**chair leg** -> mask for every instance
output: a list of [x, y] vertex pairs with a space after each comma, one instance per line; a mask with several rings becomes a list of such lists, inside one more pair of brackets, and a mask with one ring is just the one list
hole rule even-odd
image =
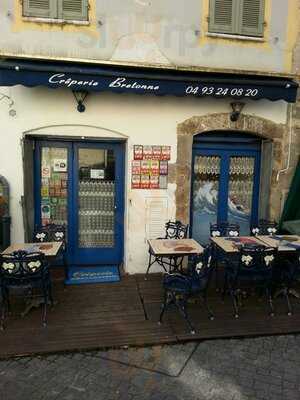
[[273, 316], [275, 315], [274, 305], [273, 304], [273, 299], [270, 288], [267, 288], [266, 290], [268, 302], [270, 310], [270, 316], [274, 317]]
[[178, 300], [177, 300], [175, 304], [177, 304], [176, 305], [183, 317], [186, 321], [190, 329], [190, 332], [192, 335], [195, 334], [195, 329], [188, 316], [187, 309], [186, 311], [186, 306], [187, 300], [185, 296], [182, 301]]
[[226, 273], [225, 271], [224, 282], [222, 292], [221, 299], [224, 303], [226, 293], [228, 289], [228, 275]]
[[207, 293], [204, 293], [203, 297], [202, 295], [203, 302], [208, 314], [208, 316], [210, 320], [214, 320], [214, 315], [208, 303], [207, 298]]
[[2, 298], [1, 309], [1, 318], [0, 329], [3, 330], [5, 329], [5, 325], [4, 324], [5, 320], [5, 316], [6, 312], [7, 302], [4, 296], [4, 294]]
[[167, 307], [168, 299], [168, 295], [167, 291], [165, 291], [164, 296], [164, 301], [162, 305], [162, 308], [160, 314], [159, 320], [159, 324], [163, 324], [162, 323], [163, 316]]
[[44, 301], [43, 308], [42, 321], [43, 327], [46, 327], [47, 325], [47, 314], [48, 296], [48, 290], [47, 283], [43, 283], [43, 295]]
[[287, 288], [285, 288], [283, 293], [286, 299], [287, 303], [288, 311], [287, 315], [290, 316], [292, 315], [292, 308], [289, 296], [289, 289]]

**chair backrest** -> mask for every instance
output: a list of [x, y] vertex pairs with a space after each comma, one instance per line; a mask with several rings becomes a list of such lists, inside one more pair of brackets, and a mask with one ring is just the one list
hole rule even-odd
[[211, 223], [210, 226], [210, 236], [213, 237], [228, 237], [226, 236], [233, 237], [238, 237], [240, 233], [240, 226], [235, 223], [222, 222], [218, 223]]
[[25, 251], [19, 251], [8, 254], [4, 254], [0, 255], [0, 274], [1, 278], [8, 279], [12, 279], [16, 281], [21, 280], [30, 280], [31, 278], [35, 278], [42, 275], [45, 270], [47, 265], [45, 261], [45, 255], [40, 252], [28, 253]]
[[239, 269], [246, 270], [250, 272], [263, 272], [267, 270], [271, 270], [275, 264], [278, 251], [277, 248], [270, 247], [266, 247], [262, 245], [245, 245], [240, 249], [239, 265]]
[[65, 243], [66, 239], [66, 228], [64, 225], [48, 224], [48, 225], [36, 228], [34, 234], [34, 241], [37, 242], [49, 242], [53, 241], [57, 242], [61, 242]]
[[255, 236], [260, 235], [267, 235], [271, 236], [277, 233], [278, 227], [277, 223], [274, 221], [263, 220], [259, 220], [258, 224], [252, 226], [251, 229], [251, 234]]
[[207, 284], [208, 284], [212, 274], [213, 270], [213, 264], [212, 260], [213, 254], [213, 246], [212, 244], [208, 244], [204, 249], [203, 253], [199, 255], [192, 257], [189, 263], [188, 268], [188, 272], [194, 279], [205, 280], [206, 280]]
[[168, 221], [165, 225], [165, 238], [168, 239], [182, 239], [187, 238], [188, 234], [188, 225], [184, 225], [181, 221], [175, 220], [177, 221]]

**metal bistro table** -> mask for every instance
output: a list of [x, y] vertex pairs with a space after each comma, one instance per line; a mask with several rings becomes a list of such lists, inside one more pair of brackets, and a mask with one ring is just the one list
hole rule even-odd
[[[200, 244], [193, 239], [149, 239], [148, 242], [150, 250], [154, 257], [154, 261], [149, 260], [149, 265], [148, 267], [157, 262], [166, 270], [165, 266], [159, 260], [166, 258], [170, 259], [164, 263], [169, 266], [170, 271], [176, 271], [181, 266], [182, 262], [181, 260], [186, 256], [203, 254], [202, 253], [204, 249]], [[181, 261], [178, 264], [178, 259]]]
[[[63, 242], [44, 242], [42, 243], [26, 243], [14, 244], [5, 249], [1, 254], [9, 254], [14, 252], [23, 250], [29, 253], [40, 252], [44, 254], [46, 259], [50, 260], [54, 260], [57, 256], [62, 248]], [[22, 313], [22, 317], [29, 313], [32, 308], [37, 308], [43, 304], [43, 298], [33, 298], [30, 302], [26, 303], [25, 309]]]

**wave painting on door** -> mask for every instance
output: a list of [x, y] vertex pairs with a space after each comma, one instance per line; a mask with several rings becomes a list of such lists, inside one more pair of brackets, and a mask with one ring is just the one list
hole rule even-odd
[[193, 230], [192, 237], [200, 243], [207, 243], [209, 235], [209, 224], [217, 222], [218, 210], [219, 186], [220, 172], [220, 164], [221, 158], [217, 156], [196, 156], [194, 160], [194, 171], [193, 194]]

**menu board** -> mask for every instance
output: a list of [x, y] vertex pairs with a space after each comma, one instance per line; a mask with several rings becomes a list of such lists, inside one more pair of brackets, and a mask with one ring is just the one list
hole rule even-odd
[[131, 185], [132, 189], [167, 189], [168, 181], [168, 162], [171, 156], [171, 146], [147, 145], [134, 145], [132, 168], [132, 183]]

